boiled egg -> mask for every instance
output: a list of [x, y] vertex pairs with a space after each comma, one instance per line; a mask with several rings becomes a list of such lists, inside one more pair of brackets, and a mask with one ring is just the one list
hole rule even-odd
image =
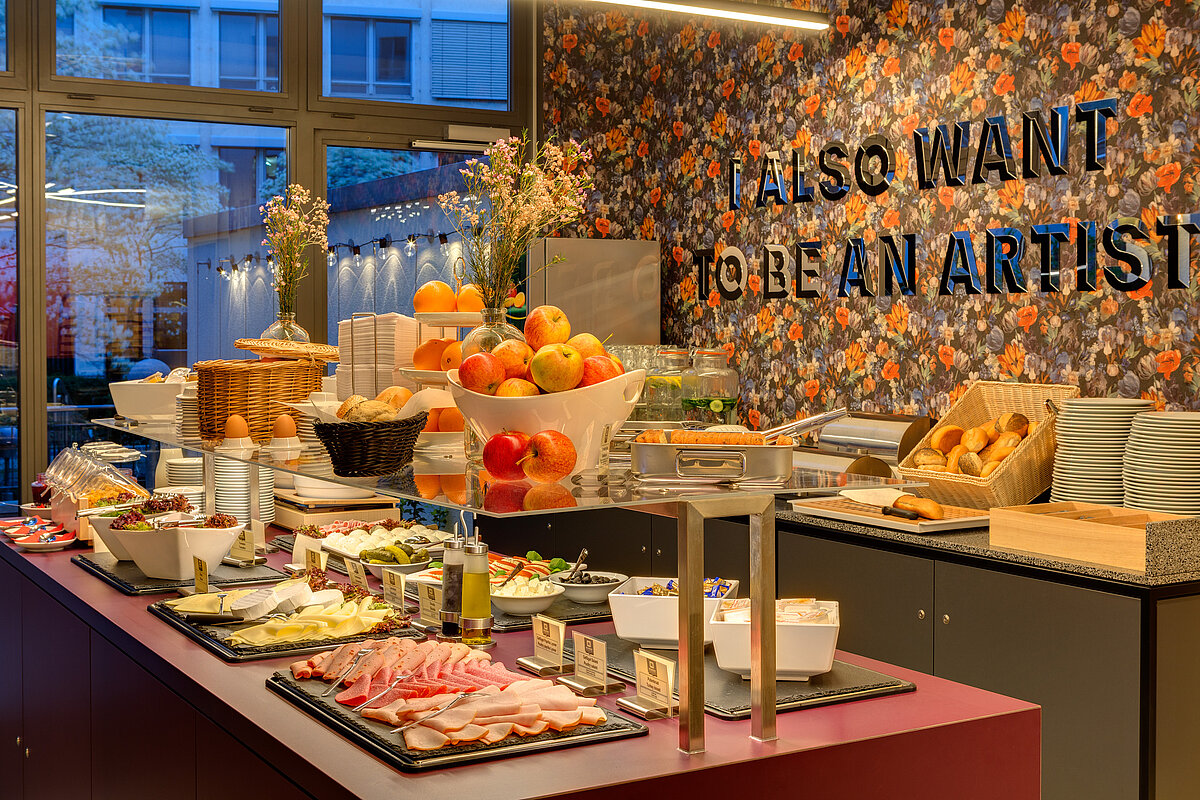
[[250, 437], [249, 427], [245, 419], [239, 415], [232, 415], [226, 419], [225, 428], [225, 439], [238, 439]]
[[290, 415], [282, 414], [274, 421], [273, 431], [272, 435], [274, 439], [289, 439], [297, 436], [297, 428], [294, 420]]

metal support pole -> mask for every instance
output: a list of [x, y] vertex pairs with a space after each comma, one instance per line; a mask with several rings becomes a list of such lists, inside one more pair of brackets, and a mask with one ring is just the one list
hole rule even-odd
[[212, 515], [216, 513], [215, 502], [215, 458], [213, 454], [205, 451], [202, 455], [202, 460], [204, 495], [204, 507], [206, 515]]
[[767, 511], [751, 515], [749, 524], [751, 623], [751, 737], [760, 741], [769, 741], [777, 738], [775, 693], [776, 683], [776, 637], [775, 614], [776, 580], [774, 502]]
[[680, 502], [678, 510], [679, 649], [679, 691], [680, 699], [679, 750], [691, 754], [703, 752], [705, 748], [704, 721], [704, 602], [702, 585], [704, 577], [704, 515], [689, 502]]

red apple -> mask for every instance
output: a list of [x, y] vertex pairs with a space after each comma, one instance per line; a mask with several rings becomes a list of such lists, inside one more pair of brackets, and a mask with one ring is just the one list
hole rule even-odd
[[492, 475], [502, 480], [522, 480], [525, 476], [521, 463], [530, 438], [527, 434], [519, 431], [506, 431], [492, 435], [483, 447], [482, 458], [485, 469]]
[[536, 485], [530, 488], [523, 498], [523, 510], [530, 511], [558, 508], [568, 508], [578, 506], [577, 502], [569, 490], [560, 483], [545, 483]]
[[536, 352], [546, 345], [566, 343], [570, 336], [570, 324], [564, 312], [555, 306], [543, 305], [534, 309], [528, 314], [524, 328], [524, 334], [528, 345]]
[[576, 349], [584, 359], [594, 356], [604, 355], [605, 351], [603, 345], [597, 337], [590, 333], [579, 333], [567, 340], [566, 344]]
[[511, 397], [536, 396], [540, 394], [539, 388], [533, 383], [527, 380], [520, 378], [508, 378], [501, 383], [496, 392], [496, 396], [501, 397]]
[[534, 383], [547, 392], [556, 392], [570, 390], [577, 386], [583, 374], [583, 360], [578, 351], [566, 344], [549, 344], [538, 350], [530, 363], [530, 374]]
[[624, 367], [623, 362], [619, 357], [610, 353], [606, 351], [604, 355], [610, 359], [616, 364], [620, 371], [620, 374], [624, 374], [626, 371]]
[[611, 359], [606, 356], [592, 356], [584, 360], [583, 375], [579, 383], [579, 387], [591, 386], [621, 375], [621, 368]]
[[505, 371], [500, 359], [491, 353], [479, 352], [464, 359], [459, 369], [459, 381], [464, 388], [474, 392], [494, 396], [500, 384], [506, 379]]
[[526, 343], [516, 339], [503, 341], [491, 351], [501, 362], [505, 370], [507, 378], [525, 378], [528, 372], [529, 363], [534, 354], [534, 350]]
[[523, 500], [531, 486], [525, 481], [517, 482], [492, 482], [486, 488], [483, 501], [483, 508], [488, 511], [500, 513], [523, 511]]
[[569, 438], [560, 432], [552, 430], [545, 430], [535, 434], [530, 438], [521, 462], [525, 475], [538, 483], [554, 483], [566, 477], [574, 470], [577, 459], [577, 453], [575, 447]]

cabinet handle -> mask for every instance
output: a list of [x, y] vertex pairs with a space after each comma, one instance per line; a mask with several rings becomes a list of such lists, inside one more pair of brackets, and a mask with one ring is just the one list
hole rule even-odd
[[663, 555], [663, 551], [660, 549], [656, 549], [655, 553], [658, 557]]
[[950, 622], [950, 615], [946, 614], [942, 616], [942, 620], [943, 624], [947, 624], [947, 626]]
[[648, 551], [648, 547], [646, 546], [642, 546], [641, 548], [641, 552], [644, 553], [645, 553]]
[[22, 744], [22, 738], [19, 734], [17, 737], [16, 735], [16, 744], [19, 748]]
[[30, 749], [25, 747], [24, 751], [24, 755], [26, 759], [30, 759]]
[[917, 613], [917, 618], [920, 620], [924, 620], [926, 616], [926, 613], [924, 609], [919, 609]]
[[551, 530], [552, 528], [552, 523], [547, 523], [546, 526], [547, 530]]

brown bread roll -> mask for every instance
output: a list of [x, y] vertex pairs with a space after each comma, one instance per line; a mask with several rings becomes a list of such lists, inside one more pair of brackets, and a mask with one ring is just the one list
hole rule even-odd
[[1001, 432], [995, 427], [999, 417], [990, 420], [982, 426], [987, 433], [989, 439], [989, 443], [994, 443], [999, 436]]
[[982, 478], [986, 478], [1000, 466], [1000, 462], [996, 461], [991, 461], [984, 464], [980, 476]]
[[1009, 455], [1017, 448], [1013, 447], [1001, 447], [997, 444], [988, 455], [987, 460], [993, 462], [1000, 462]]
[[960, 461], [961, 456], [969, 452], [967, 448], [963, 445], [959, 444], [950, 450], [946, 457], [947, 468], [947, 472], [954, 474], [961, 474]]
[[1030, 420], [1028, 426], [1027, 430], [1025, 435], [1028, 436], [1033, 434], [1033, 433], [1040, 423], [1034, 420]]
[[406, 388], [397, 386], [390, 386], [378, 394], [375, 400], [388, 404], [395, 409], [400, 409], [412, 396], [412, 392]]
[[998, 436], [995, 442], [996, 446], [1001, 447], [1015, 447], [1019, 444], [1023, 437], [1019, 433], [1013, 432], [1006, 432]]
[[977, 477], [981, 474], [984, 462], [977, 453], [971, 452], [966, 452], [960, 456], [957, 463], [961, 474], [975, 476]]
[[1024, 437], [1029, 425], [1029, 419], [1022, 414], [1015, 412], [1010, 412], [1002, 415], [998, 418], [995, 428], [1001, 433], [1008, 432], [1016, 432]]
[[946, 458], [944, 454], [938, 450], [931, 448], [923, 448], [914, 454], [913, 461], [918, 467], [939, 466], [945, 466], [946, 462]]
[[947, 472], [947, 468], [944, 464], [942, 465], [925, 465], [917, 468], [925, 471], [934, 472]]
[[952, 448], [958, 445], [964, 433], [964, 429], [955, 425], [943, 425], [938, 428], [931, 437], [930, 442], [931, 447], [945, 453], [949, 452]]
[[335, 415], [339, 418], [346, 419], [349, 411], [357, 405], [368, 400], [364, 396], [355, 394], [346, 399], [339, 408]]
[[897, 499], [893, 504], [894, 508], [911, 511], [926, 519], [933, 520], [943, 519], [945, 514], [944, 509], [939, 503], [931, 499], [905, 495]]
[[352, 422], [391, 421], [395, 416], [395, 410], [390, 404], [374, 400], [367, 400], [352, 407], [346, 415], [346, 420]]
[[975, 427], [965, 432], [962, 437], [960, 443], [973, 453], [977, 453], [985, 448], [989, 443], [989, 439], [986, 430], [982, 427]]

